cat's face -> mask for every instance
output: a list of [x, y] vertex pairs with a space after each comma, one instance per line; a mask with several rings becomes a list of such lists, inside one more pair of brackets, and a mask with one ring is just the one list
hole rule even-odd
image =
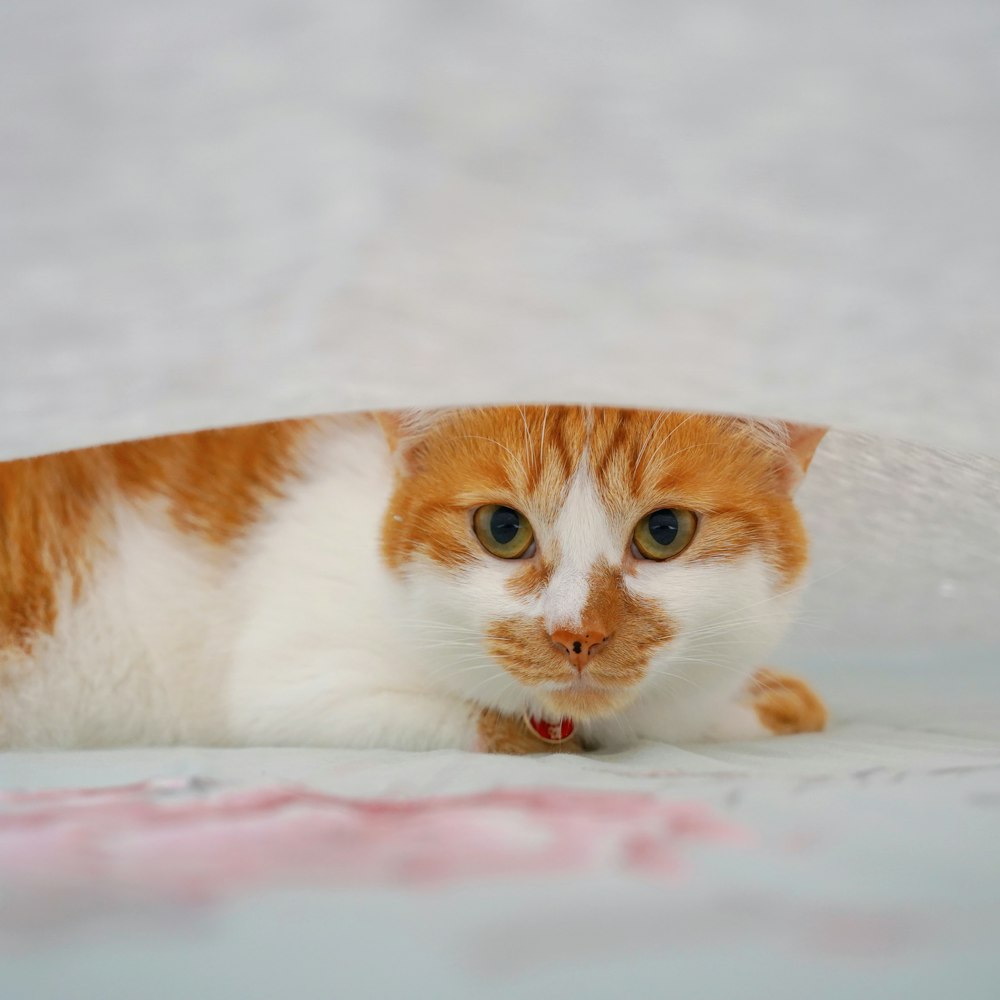
[[400, 476], [383, 524], [383, 557], [401, 580], [400, 622], [433, 667], [437, 682], [458, 694], [505, 711], [539, 710], [551, 716], [599, 717], [626, 706], [647, 685], [679, 678], [697, 686], [699, 671], [724, 670], [735, 654], [763, 655], [786, 624], [783, 598], [804, 568], [807, 541], [791, 497], [822, 431], [702, 415], [573, 407], [506, 407], [382, 419], [399, 461]]

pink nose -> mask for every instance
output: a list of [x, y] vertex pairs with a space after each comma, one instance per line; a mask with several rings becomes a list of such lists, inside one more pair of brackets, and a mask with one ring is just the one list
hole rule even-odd
[[572, 665], [581, 673], [592, 657], [607, 643], [609, 636], [602, 632], [594, 629], [577, 632], [566, 630], [559, 630], [549, 634], [553, 644], [566, 655]]

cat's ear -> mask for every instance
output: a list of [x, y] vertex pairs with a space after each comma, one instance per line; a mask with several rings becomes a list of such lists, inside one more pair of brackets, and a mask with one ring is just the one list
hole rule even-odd
[[786, 434], [788, 459], [785, 467], [782, 471], [784, 484], [790, 493], [797, 489], [810, 465], [816, 450], [829, 428], [823, 426], [786, 422], [782, 424]]
[[373, 414], [382, 431], [391, 452], [394, 456], [399, 473], [403, 475], [411, 474], [419, 468], [422, 445], [430, 431], [443, 421], [448, 411], [440, 410], [429, 410], [408, 409], [395, 411], [384, 411]]
[[776, 420], [753, 418], [737, 418], [744, 428], [772, 457], [774, 476], [780, 489], [790, 495], [796, 491], [809, 467], [815, 452], [826, 432], [827, 427]]

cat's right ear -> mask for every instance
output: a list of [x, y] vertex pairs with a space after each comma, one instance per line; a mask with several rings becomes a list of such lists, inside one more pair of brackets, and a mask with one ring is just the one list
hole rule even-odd
[[383, 411], [375, 413], [374, 417], [381, 429], [395, 461], [399, 474], [408, 475], [418, 470], [421, 456], [421, 447], [431, 429], [441, 422], [444, 417], [444, 411], [408, 409], [395, 411]]

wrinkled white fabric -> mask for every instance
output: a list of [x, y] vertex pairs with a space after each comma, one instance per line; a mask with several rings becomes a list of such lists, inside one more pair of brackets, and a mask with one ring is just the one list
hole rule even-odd
[[6, 3], [0, 55], [4, 83], [3, 274], [0, 453], [11, 455], [168, 431], [344, 408], [495, 401], [598, 401], [786, 415], [998, 456], [1000, 155], [996, 41], [1000, 12], [990, 0], [841, 5], [723, 2], [488, 4], [251, 0], [247, 3], [41, 3]]

